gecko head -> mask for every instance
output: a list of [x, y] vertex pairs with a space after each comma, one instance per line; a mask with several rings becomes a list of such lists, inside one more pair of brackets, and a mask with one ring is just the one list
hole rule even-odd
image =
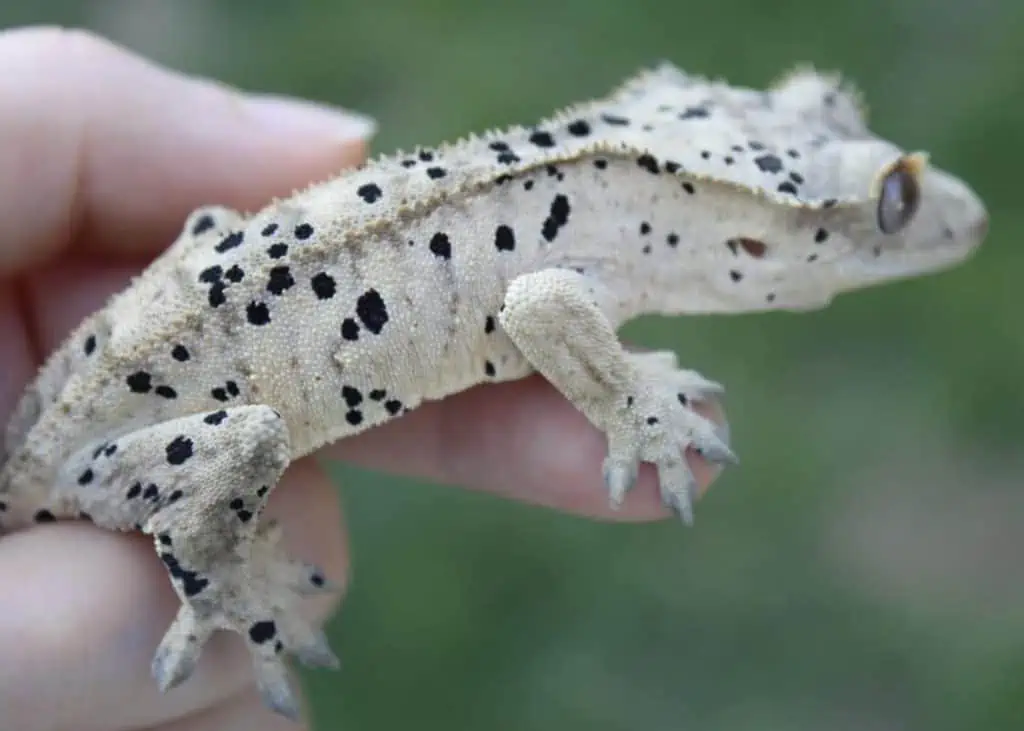
[[816, 245], [817, 262], [827, 275], [810, 279], [829, 283], [827, 291], [820, 292], [827, 303], [835, 294], [946, 269], [962, 262], [980, 246], [988, 232], [988, 212], [979, 197], [964, 181], [930, 164], [926, 153], [907, 153], [881, 139], [863, 138], [829, 143], [816, 154], [808, 179], [809, 191], [817, 190], [820, 206], [812, 211], [793, 211], [798, 216], [805, 214], [818, 219], [815, 231], [827, 231], [827, 238]]

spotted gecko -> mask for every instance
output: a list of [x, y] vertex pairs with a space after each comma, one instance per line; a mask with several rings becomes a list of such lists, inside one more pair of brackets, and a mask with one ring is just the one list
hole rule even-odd
[[55, 519], [86, 518], [102, 528], [149, 533], [182, 604], [155, 653], [151, 673], [165, 692], [189, 678], [210, 635], [220, 628], [238, 633], [248, 645], [265, 705], [294, 720], [300, 712], [284, 664], [289, 654], [314, 667], [337, 664], [322, 631], [307, 624], [295, 609], [300, 596], [328, 588], [322, 571], [284, 554], [277, 525], [260, 514], [288, 463], [332, 442], [400, 417], [419, 405], [475, 386], [541, 373], [608, 439], [603, 471], [612, 504], [620, 505], [644, 461], [655, 465], [663, 501], [689, 524], [695, 480], [682, 454], [685, 447], [718, 464], [736, 461], [722, 433], [690, 407], [723, 386], [679, 365], [672, 351], [629, 352], [618, 343], [617, 328], [640, 314], [682, 315], [820, 309], [839, 293], [953, 266], [967, 258], [988, 233], [986, 207], [964, 182], [870, 132], [858, 93], [837, 77], [800, 67], [763, 92], [694, 76], [665, 63], [634, 75], [603, 98], [567, 108], [532, 126], [493, 131], [448, 145], [382, 157], [246, 215], [213, 204], [192, 212], [172, 245], [123, 291], [83, 322], [48, 360], [21, 400], [7, 428], [0, 467], [0, 533]]

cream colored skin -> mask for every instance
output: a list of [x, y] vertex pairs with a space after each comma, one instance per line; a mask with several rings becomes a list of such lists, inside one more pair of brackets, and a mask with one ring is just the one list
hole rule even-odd
[[189, 677], [211, 632], [233, 629], [247, 639], [266, 704], [291, 718], [298, 713], [281, 656], [288, 651], [307, 663], [330, 666], [336, 662], [322, 635], [294, 611], [298, 595], [324, 588], [319, 571], [283, 556], [274, 527], [259, 517], [268, 494], [289, 462], [324, 445], [397, 417], [420, 404], [484, 382], [516, 379], [538, 370], [608, 437], [604, 471], [613, 503], [622, 501], [642, 461], [655, 464], [665, 502], [689, 523], [694, 479], [681, 454], [689, 446], [718, 463], [735, 461], [726, 441], [688, 405], [722, 387], [677, 365], [675, 353], [629, 354], [614, 334], [622, 323], [640, 314], [734, 313], [823, 307], [838, 293], [955, 265], [980, 245], [988, 227], [984, 206], [963, 182], [869, 132], [855, 95], [831, 77], [799, 70], [765, 93], [707, 81], [666, 66], [638, 75], [604, 99], [573, 107], [537, 124], [383, 159], [270, 205], [250, 218], [216, 206], [193, 213], [176, 242], [132, 286], [83, 323], [45, 365], [8, 427], [0, 479], [0, 530], [86, 513], [100, 527], [150, 532], [183, 604], [156, 653], [152, 673], [165, 690]]

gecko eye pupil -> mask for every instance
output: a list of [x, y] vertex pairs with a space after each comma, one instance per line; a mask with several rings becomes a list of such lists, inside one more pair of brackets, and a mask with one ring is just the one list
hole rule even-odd
[[903, 167], [898, 165], [883, 180], [878, 206], [878, 226], [883, 233], [890, 234], [898, 232], [908, 224], [918, 209], [920, 193], [916, 177]]

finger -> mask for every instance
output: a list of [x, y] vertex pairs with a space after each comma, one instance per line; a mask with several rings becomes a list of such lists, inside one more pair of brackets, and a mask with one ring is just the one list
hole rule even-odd
[[166, 246], [179, 229], [186, 214], [200, 204], [217, 203], [247, 210], [362, 160], [373, 125], [367, 119], [281, 99], [246, 95], [220, 85], [171, 72], [83, 31], [33, 27], [0, 33], [0, 172], [0, 272], [22, 268], [49, 257], [73, 241], [85, 241], [103, 253], [148, 258]]
[[[608, 447], [604, 436], [550, 384], [538, 376], [514, 382], [482, 386], [423, 406], [395, 421], [326, 447], [323, 454], [367, 467], [483, 491], [594, 518], [624, 520], [649, 520], [672, 515], [660, 500], [655, 471], [648, 465], [642, 465], [637, 483], [619, 509], [611, 508], [600, 469]], [[720, 471], [687, 449], [687, 459], [703, 493]], [[695, 409], [722, 425], [727, 423], [719, 403], [696, 404]]]
[[[145, 728], [211, 707], [240, 692], [251, 681], [248, 652], [235, 634], [219, 633], [208, 644], [193, 678], [162, 696], [148, 673], [151, 657], [180, 604], [148, 538], [138, 535], [119, 535], [78, 522], [36, 526], [33, 530], [7, 535], [0, 546], [0, 586], [17, 587], [17, 601], [0, 602], [0, 703], [4, 727], [23, 731], [76, 729]], [[343, 587], [347, 573], [346, 549], [335, 488], [317, 467], [308, 461], [295, 464], [271, 497], [267, 513], [280, 518], [291, 555], [320, 564], [329, 580]], [[321, 620], [333, 609], [338, 597], [317, 597], [304, 606], [307, 615]]]

